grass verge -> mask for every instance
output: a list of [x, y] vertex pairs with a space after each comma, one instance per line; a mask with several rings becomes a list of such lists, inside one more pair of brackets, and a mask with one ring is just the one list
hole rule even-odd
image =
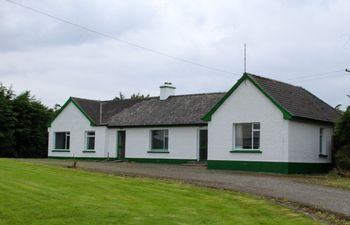
[[0, 224], [5, 225], [34, 224], [38, 225], [75, 224], [93, 225], [100, 224], [217, 224], [319, 224], [319, 222], [301, 213], [295, 212], [290, 208], [275, 204], [270, 201], [245, 194], [236, 193], [225, 191], [196, 187], [176, 182], [166, 182], [150, 179], [130, 178], [107, 175], [62, 168], [18, 162], [11, 160], [0, 159]]

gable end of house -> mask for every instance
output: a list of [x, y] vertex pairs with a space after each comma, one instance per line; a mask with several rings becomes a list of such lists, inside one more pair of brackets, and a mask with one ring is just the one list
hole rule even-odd
[[56, 113], [55, 115], [51, 120], [48, 125], [48, 127], [52, 127], [51, 126], [54, 121], [64, 110], [67, 106], [71, 103], [79, 110], [90, 123], [91, 126], [96, 126], [95, 122], [92, 119], [77, 103], [78, 102], [75, 102], [73, 97], [70, 97], [64, 104]]
[[252, 78], [250, 74], [246, 73], [243, 74], [243, 75], [229, 91], [218, 101], [218, 103], [201, 119], [208, 122], [211, 121], [212, 116], [218, 109], [232, 94], [241, 84], [243, 82], [247, 80], [248, 80], [265, 96], [282, 112], [283, 116], [283, 118], [289, 120], [293, 118], [293, 115], [286, 109], [281, 105], [269, 94]]

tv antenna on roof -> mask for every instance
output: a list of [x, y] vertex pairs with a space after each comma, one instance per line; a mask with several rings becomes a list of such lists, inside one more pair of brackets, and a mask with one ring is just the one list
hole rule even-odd
[[246, 73], [246, 43], [244, 43], [244, 73]]

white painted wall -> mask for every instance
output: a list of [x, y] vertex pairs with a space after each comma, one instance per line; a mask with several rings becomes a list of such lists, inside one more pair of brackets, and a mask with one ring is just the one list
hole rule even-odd
[[[185, 159], [198, 160], [198, 153], [199, 145], [198, 141], [199, 127], [193, 127], [156, 127], [154, 128], [129, 128], [125, 129], [126, 133], [126, 158], [155, 158], [178, 159]], [[168, 145], [168, 149], [169, 153], [147, 153], [147, 151], [151, 150], [151, 138], [150, 133], [152, 129], [158, 130], [159, 129], [168, 129], [168, 134], [169, 138]]]
[[[106, 157], [115, 158], [117, 155], [117, 133], [118, 129], [114, 128], [109, 128], [102, 126], [91, 126], [89, 121], [86, 118], [76, 107], [73, 103], [70, 103], [58, 116], [53, 122], [50, 128], [48, 128], [49, 134], [49, 146], [48, 155], [54, 157]], [[191, 159], [195, 160], [199, 158], [199, 127], [167, 127], [163, 128], [130, 128], [124, 129], [126, 132], [126, 158], [156, 158], [179, 159]], [[169, 144], [168, 142], [169, 153], [147, 153], [150, 149], [150, 131], [153, 129], [169, 129]], [[55, 146], [54, 142], [55, 132], [65, 132], [70, 131], [70, 152], [53, 152]], [[95, 149], [96, 153], [84, 153], [85, 147], [85, 131], [95, 131]]]
[[[248, 80], [241, 84], [213, 115], [211, 121], [208, 125], [208, 160], [224, 160], [247, 161], [271, 161], [288, 162], [288, 121], [284, 120], [281, 111], [267, 98]], [[250, 122], [260, 122], [260, 149], [263, 153], [229, 153], [233, 148], [233, 123], [247, 123]]]
[[[331, 162], [331, 155], [333, 128], [332, 126], [323, 124], [298, 122], [294, 121], [289, 121], [289, 162], [312, 162], [314, 163]], [[320, 148], [319, 139], [319, 129], [324, 127], [323, 134], [323, 143], [324, 153], [329, 156], [326, 158], [319, 158], [319, 146]]]
[[[70, 103], [58, 116], [53, 122], [48, 130], [49, 134], [49, 143], [48, 156], [56, 156], [63, 157], [61, 156], [72, 157], [107, 157], [107, 142], [106, 137], [108, 132], [106, 127], [98, 126], [91, 126], [89, 121], [77, 108], [73, 103]], [[64, 132], [69, 130], [70, 134], [70, 152], [52, 152], [55, 146], [54, 141], [55, 136], [55, 132]], [[83, 150], [85, 150], [85, 131], [95, 131], [95, 149], [96, 153], [83, 153]]]

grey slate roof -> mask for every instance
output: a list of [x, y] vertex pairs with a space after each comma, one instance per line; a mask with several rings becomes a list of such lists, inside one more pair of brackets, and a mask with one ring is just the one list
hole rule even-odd
[[311, 93], [303, 88], [286, 83], [251, 74], [247, 74], [252, 78], [258, 83], [261, 88], [262, 88], [275, 100], [293, 116], [293, 117], [300, 118], [316, 120], [327, 122], [335, 122], [340, 115], [335, 109]]
[[[72, 98], [93, 121], [97, 125], [106, 125], [112, 127], [121, 127], [169, 125], [205, 125], [208, 123], [200, 119], [206, 114], [224, 97], [225, 93], [209, 93], [171, 96], [165, 100], [160, 100], [159, 97], [153, 97], [141, 100], [133, 100], [129, 99], [121, 100], [102, 101], [85, 99], [73, 97]], [[291, 114], [293, 118], [298, 118], [309, 119], [327, 122], [335, 122], [339, 115], [337, 111], [327, 104], [303, 88], [282, 82], [251, 74], [246, 74], [252, 79], [273, 99], [281, 106]]]
[[117, 126], [121, 127], [126, 126], [142, 126], [165, 125], [205, 125], [207, 123], [201, 119], [224, 95], [226, 93], [208, 93], [206, 94], [201, 94], [183, 95], [171, 96], [165, 100], [159, 100], [159, 97], [156, 97], [144, 100], [126, 109], [112, 117], [108, 123], [108, 126]]
[[[106, 125], [110, 118], [120, 112], [127, 108], [128, 108], [135, 104], [140, 102], [142, 100], [134, 100], [128, 99], [122, 100], [118, 100], [102, 101], [86, 99], [74, 97], [71, 98], [86, 112], [86, 113], [94, 122], [97, 125]], [[102, 112], [102, 116], [100, 116], [100, 112]]]

